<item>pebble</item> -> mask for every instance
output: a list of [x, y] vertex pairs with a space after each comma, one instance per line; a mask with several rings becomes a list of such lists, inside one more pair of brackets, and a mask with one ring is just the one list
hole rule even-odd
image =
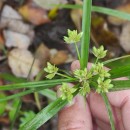
[[4, 30], [5, 45], [10, 48], [11, 47], [16, 47], [22, 49], [27, 49], [31, 43], [31, 42], [30, 38], [26, 35], [18, 33], [8, 30]]

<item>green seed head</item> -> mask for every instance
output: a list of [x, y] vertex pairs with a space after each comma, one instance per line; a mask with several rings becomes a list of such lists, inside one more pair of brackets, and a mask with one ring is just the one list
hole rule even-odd
[[56, 68], [54, 64], [53, 66], [52, 64], [48, 62], [47, 65], [46, 69], [45, 67], [44, 70], [45, 72], [49, 73], [46, 77], [49, 79], [51, 79], [55, 76], [58, 71], [58, 70], [57, 66]]
[[108, 51], [103, 49], [105, 48], [102, 46], [101, 47], [97, 49], [96, 47], [93, 47], [93, 51], [92, 51], [95, 57], [98, 57], [96, 58], [101, 59], [105, 57], [107, 52]]
[[111, 84], [111, 80], [110, 79], [104, 80], [103, 79], [99, 77], [97, 83], [98, 81], [98, 87], [96, 91], [96, 92], [101, 93], [105, 93], [103, 92], [107, 93], [109, 89], [111, 89], [113, 86], [113, 84]]
[[80, 33], [77, 32], [77, 30], [70, 31], [72, 30], [68, 29], [68, 37], [66, 36], [64, 36], [64, 41], [69, 44], [76, 43], [78, 43], [81, 39], [83, 33], [82, 32]]
[[63, 100], [67, 99], [69, 103], [70, 102], [71, 102], [73, 98], [73, 93], [77, 90], [75, 88], [71, 87], [66, 83], [62, 83], [62, 86], [60, 88], [61, 94], [62, 92], [61, 96], [62, 100]]

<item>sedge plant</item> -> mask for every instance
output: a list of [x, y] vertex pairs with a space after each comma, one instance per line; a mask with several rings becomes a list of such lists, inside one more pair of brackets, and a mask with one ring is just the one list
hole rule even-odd
[[[77, 30], [72, 30], [68, 29], [68, 35], [63, 37], [66, 44], [74, 44], [80, 64], [80, 69], [77, 69], [73, 72], [68, 73], [64, 70], [65, 73], [61, 73], [61, 70], [56, 66], [48, 62], [46, 67], [43, 69], [38, 76], [43, 74], [41, 72], [46, 72], [46, 80], [37, 81], [31, 82], [24, 82], [15, 84], [0, 86], [0, 90], [6, 91], [7, 90], [25, 89], [25, 91], [20, 92], [16, 94], [2, 98], [1, 97], [0, 102], [9, 100], [23, 96], [32, 93], [38, 92], [44, 95], [52, 98], [54, 100], [50, 104], [38, 112], [33, 118], [21, 125], [20, 130], [35, 130], [45, 123], [60, 111], [67, 103], [71, 103], [72, 99], [78, 94], [79, 94], [85, 97], [89, 94], [92, 90], [99, 94], [103, 97], [109, 117], [112, 130], [115, 130], [115, 126], [114, 124], [113, 117], [110, 104], [106, 94], [112, 91], [117, 91], [121, 90], [130, 89], [130, 80], [114, 80], [114, 79], [122, 77], [130, 76], [130, 65], [121, 66], [114, 68], [110, 70], [105, 69], [105, 65], [120, 59], [130, 57], [126, 56], [109, 60], [104, 62], [100, 62], [107, 54], [107, 50], [105, 50], [103, 46], [98, 47], [100, 48], [93, 47], [92, 52], [96, 59], [94, 63], [92, 63], [92, 67], [88, 71], [87, 67], [89, 55], [90, 34], [91, 22], [91, 15], [92, 11], [103, 13], [125, 19], [130, 20], [130, 16], [129, 14], [101, 7], [92, 6], [92, 0], [84, 0], [83, 5], [68, 5], [62, 6], [64, 5], [58, 5], [67, 8], [83, 8], [82, 28], [82, 32], [78, 32]], [[49, 89], [57, 85], [62, 85], [59, 89], [61, 92], [61, 96], [58, 98], [55, 97], [53, 92]], [[81, 52], [78, 48], [77, 44], [81, 43]], [[70, 87], [68, 83], [72, 83], [75, 85], [72, 87]], [[57, 76], [61, 78], [56, 79]]]

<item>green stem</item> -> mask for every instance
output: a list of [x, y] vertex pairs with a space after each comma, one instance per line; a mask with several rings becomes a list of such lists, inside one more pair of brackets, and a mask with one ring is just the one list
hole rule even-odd
[[75, 46], [77, 53], [79, 61], [81, 62], [81, 59], [79, 51], [77, 44], [76, 42], [75, 45]]
[[37, 106], [39, 110], [41, 110], [41, 106], [39, 98], [39, 96], [38, 92], [34, 92], [34, 96], [36, 103]]
[[111, 126], [111, 129], [114, 130], [115, 130], [114, 119], [113, 118], [111, 106], [108, 99], [107, 95], [104, 93], [101, 94], [105, 103], [108, 113]]
[[[16, 110], [14, 115], [13, 120], [11, 124], [10, 130], [13, 130], [14, 125], [17, 117], [22, 105], [22, 101], [21, 98], [16, 99], [19, 101], [18, 105], [16, 106]], [[29, 78], [33, 67], [35, 60], [35, 56], [34, 58], [30, 68], [27, 78], [27, 81], [29, 81]], [[26, 90], [24, 87], [23, 92]]]
[[83, 5], [83, 12], [82, 27], [82, 31], [83, 33], [81, 47], [81, 60], [82, 58], [81, 63], [81, 69], [83, 69], [87, 66], [89, 54], [89, 50], [90, 36], [91, 21], [91, 12], [92, 4], [92, 0], [84, 0]]
[[95, 62], [96, 65], [99, 59], [97, 58]]
[[45, 71], [44, 70], [43, 68], [37, 75], [35, 79], [35, 81], [39, 81], [43, 75]]
[[73, 77], [70, 77], [66, 75], [59, 73], [55, 73], [58, 75], [69, 79]]
[[67, 75], [67, 76], [71, 76], [72, 75], [68, 72], [70, 71], [59, 69], [59, 72], [61, 72]]
[[[36, 103], [37, 106], [39, 110], [41, 110], [41, 106], [39, 98], [39, 96], [38, 92], [34, 92], [34, 96]], [[41, 78], [44, 72], [44, 69], [42, 69], [37, 75], [35, 79], [35, 81], [39, 81]]]

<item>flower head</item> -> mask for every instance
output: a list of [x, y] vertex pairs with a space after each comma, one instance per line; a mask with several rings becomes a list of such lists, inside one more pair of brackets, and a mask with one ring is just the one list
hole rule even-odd
[[79, 79], [80, 83], [81, 82], [88, 79], [92, 77], [92, 74], [86, 70], [88, 69], [86, 67], [84, 70], [78, 69], [77, 68], [74, 72], [74, 76]]
[[79, 92], [82, 96], [86, 96], [86, 94], [90, 92], [90, 87], [88, 82], [87, 81], [83, 82], [82, 86], [83, 85], [80, 89]]
[[45, 72], [50, 73], [46, 76], [48, 79], [52, 79], [56, 74], [58, 70], [57, 66], [56, 68], [55, 65], [53, 65], [48, 62], [47, 65], [46, 69], [45, 67], [44, 70]]
[[77, 30], [70, 31], [72, 30], [68, 29], [68, 37], [64, 36], [64, 41], [69, 44], [75, 43], [79, 42], [81, 38], [83, 33], [82, 32], [80, 33], [77, 32]]
[[98, 74], [101, 78], [110, 77], [110, 74], [107, 72], [110, 70], [106, 70], [104, 67], [103, 63], [96, 63], [98, 64], [93, 64], [92, 66], [92, 70], [94, 75]]
[[93, 52], [94, 56], [98, 58], [99, 59], [101, 59], [105, 57], [107, 52], [108, 51], [103, 49], [105, 48], [103, 46], [99, 46], [101, 47], [97, 49], [96, 47], [93, 47]]
[[73, 93], [77, 90], [75, 88], [71, 87], [66, 83], [62, 83], [62, 86], [60, 88], [61, 94], [62, 92], [61, 96], [62, 100], [63, 100], [67, 99], [70, 103], [72, 101], [73, 95]]
[[98, 82], [97, 80], [98, 84], [98, 89], [97, 87], [96, 92], [100, 93], [109, 92], [107, 91], [113, 87], [113, 84], [111, 84], [111, 80], [110, 79], [104, 80], [102, 78], [98, 78]]

